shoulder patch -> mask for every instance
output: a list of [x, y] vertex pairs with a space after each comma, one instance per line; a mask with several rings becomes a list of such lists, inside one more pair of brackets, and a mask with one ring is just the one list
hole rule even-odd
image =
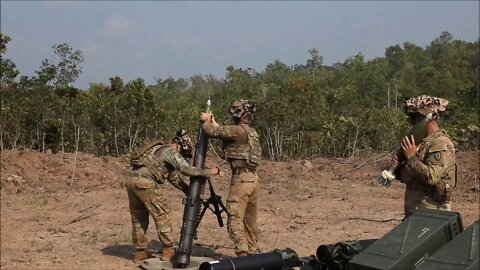
[[434, 158], [438, 161], [440, 161], [441, 157], [441, 152], [435, 152], [434, 154]]

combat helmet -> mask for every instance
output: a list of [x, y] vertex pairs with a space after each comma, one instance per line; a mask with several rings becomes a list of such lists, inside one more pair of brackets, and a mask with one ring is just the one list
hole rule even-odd
[[430, 114], [434, 117], [439, 117], [437, 116], [446, 111], [449, 101], [442, 98], [425, 95], [422, 95], [417, 97], [411, 98], [405, 100], [405, 105], [404, 110], [406, 114], [410, 117], [411, 123], [418, 115], [427, 116]]
[[186, 131], [183, 129], [178, 129], [175, 136], [173, 139], [173, 142], [178, 144], [182, 147], [181, 148], [180, 154], [186, 158], [191, 158], [194, 146], [192, 141], [190, 137], [188, 136]]
[[256, 102], [252, 100], [248, 100], [240, 99], [241, 100], [236, 100], [230, 105], [229, 109], [229, 113], [235, 118], [239, 119], [248, 114], [252, 115], [255, 113], [256, 109]]

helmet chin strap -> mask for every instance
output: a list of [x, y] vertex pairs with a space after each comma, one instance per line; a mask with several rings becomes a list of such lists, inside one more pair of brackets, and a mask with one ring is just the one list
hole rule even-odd
[[433, 115], [434, 114], [430, 113], [426, 116], [425, 117], [426, 122], [431, 121], [433, 119]]

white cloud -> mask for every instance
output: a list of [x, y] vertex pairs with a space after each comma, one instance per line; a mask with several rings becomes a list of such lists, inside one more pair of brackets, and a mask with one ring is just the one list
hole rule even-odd
[[177, 33], [169, 33], [162, 36], [161, 35], [163, 44], [167, 44], [173, 47], [180, 48], [189, 48], [203, 46], [207, 45], [219, 38], [213, 33], [205, 33], [183, 32], [179, 32]]
[[114, 37], [122, 37], [129, 34], [134, 33], [139, 31], [142, 25], [138, 21], [131, 19], [122, 18], [118, 16], [109, 16], [105, 21], [102, 29], [100, 33], [102, 36], [111, 38]]
[[102, 45], [94, 40], [89, 39], [84, 42], [82, 47], [81, 50], [84, 54], [84, 56], [92, 56], [97, 54], [101, 51], [102, 47]]

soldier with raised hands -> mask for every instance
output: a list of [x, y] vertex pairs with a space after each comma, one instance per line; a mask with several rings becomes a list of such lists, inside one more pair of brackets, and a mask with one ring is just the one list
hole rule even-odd
[[[451, 211], [452, 190], [456, 183], [456, 174], [455, 151], [454, 144], [451, 137], [441, 128], [439, 123], [440, 115], [446, 111], [448, 103], [446, 99], [424, 95], [405, 100], [405, 112], [408, 116], [411, 124], [416, 125], [422, 121], [426, 121], [425, 130], [425, 135], [422, 141], [416, 142], [413, 136], [403, 138], [401, 148], [406, 159], [405, 164], [400, 168], [398, 179], [402, 182], [406, 184], [406, 188], [404, 201], [405, 217], [407, 217], [415, 212], [420, 208], [427, 208]], [[398, 160], [396, 155], [392, 155], [391, 162], [393, 166], [398, 166]]]
[[217, 123], [211, 113], [202, 113], [200, 117], [205, 123], [203, 127], [205, 132], [212, 138], [220, 139], [223, 143], [223, 149], [222, 156], [230, 165], [232, 172], [230, 187], [227, 202], [228, 217], [227, 224], [227, 229], [231, 238], [235, 245], [235, 253], [239, 256], [245, 256], [259, 253], [258, 242], [257, 214], [258, 210], [257, 201], [259, 189], [259, 178], [256, 171], [261, 159], [261, 148], [259, 140], [259, 135], [251, 125], [256, 109], [256, 105], [253, 100], [235, 100], [228, 109], [233, 119], [234, 125], [221, 125]]
[[210, 169], [197, 168], [189, 165], [186, 159], [192, 157], [193, 143], [184, 130], [179, 130], [170, 144], [166, 144], [161, 141], [157, 141], [153, 143], [146, 145], [132, 153], [130, 157], [130, 164], [132, 168], [130, 175], [126, 182], [132, 223], [132, 238], [136, 251], [134, 258], [134, 262], [138, 262], [148, 258], [146, 250], [147, 246], [146, 232], [149, 224], [149, 215], [151, 215], [154, 221], [159, 239], [163, 246], [162, 260], [170, 260], [175, 254], [171, 232], [170, 207], [167, 202], [167, 199], [163, 191], [162, 185], [166, 180], [184, 193], [188, 193], [189, 186], [179, 177], [178, 173], [188, 176], [202, 176], [208, 178], [212, 175], [219, 173], [219, 169], [215, 166]]

